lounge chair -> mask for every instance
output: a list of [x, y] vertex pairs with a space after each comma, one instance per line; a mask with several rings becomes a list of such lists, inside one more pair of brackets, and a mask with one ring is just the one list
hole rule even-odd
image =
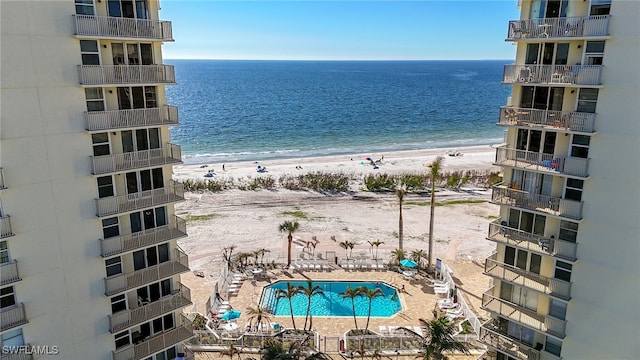
[[385, 335], [389, 334], [388, 333], [388, 331], [386, 327], [386, 326], [379, 326], [379, 330], [380, 334]]

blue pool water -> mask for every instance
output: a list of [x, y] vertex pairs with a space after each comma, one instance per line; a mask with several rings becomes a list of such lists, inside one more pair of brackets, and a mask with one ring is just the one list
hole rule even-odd
[[[380, 288], [385, 295], [372, 300], [371, 317], [390, 317], [402, 309], [399, 299], [397, 289], [381, 282], [314, 281], [312, 285], [318, 285], [325, 293], [312, 296], [311, 311], [312, 316], [353, 316], [353, 311], [351, 299], [343, 299], [340, 293], [344, 292], [347, 287], [356, 288], [364, 286], [369, 289]], [[287, 289], [287, 281], [279, 281], [264, 288], [260, 303], [260, 307], [266, 307], [276, 316], [290, 316], [291, 312], [288, 299], [284, 298], [279, 300], [276, 297], [277, 289]], [[292, 298], [293, 316], [305, 316], [307, 311], [308, 299], [305, 295], [299, 294]], [[364, 296], [360, 296], [354, 299], [356, 316], [367, 316], [369, 305], [369, 299]], [[307, 283], [302, 281], [288, 281], [293, 286], [300, 286], [307, 287]]]

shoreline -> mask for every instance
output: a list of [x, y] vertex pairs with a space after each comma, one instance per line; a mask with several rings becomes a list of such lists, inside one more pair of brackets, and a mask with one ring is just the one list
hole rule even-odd
[[[179, 181], [186, 179], [196, 180], [237, 179], [265, 176], [279, 177], [285, 175], [298, 175], [319, 172], [348, 174], [355, 178], [376, 173], [393, 175], [393, 174], [426, 172], [426, 164], [431, 162], [438, 156], [444, 156], [442, 167], [442, 172], [475, 170], [482, 171], [499, 171], [498, 167], [494, 166], [495, 148], [493, 144], [462, 147], [455, 147], [371, 153], [358, 153], [339, 155], [328, 155], [253, 161], [206, 162], [195, 164], [183, 164], [174, 166], [174, 179]], [[257, 172], [258, 166], [265, 167], [267, 171]], [[460, 156], [449, 156], [453, 152]], [[213, 173], [208, 177], [204, 177], [209, 173]]]

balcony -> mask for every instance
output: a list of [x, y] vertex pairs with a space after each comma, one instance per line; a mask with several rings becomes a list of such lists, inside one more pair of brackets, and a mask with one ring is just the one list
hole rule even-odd
[[10, 216], [8, 215], [3, 215], [5, 216], [0, 216], [0, 238], [5, 238], [9, 237], [14, 236], [14, 234], [11, 227]]
[[88, 131], [102, 131], [126, 129], [131, 129], [154, 126], [170, 126], [179, 124], [177, 107], [165, 105], [158, 108], [135, 109], [115, 110], [103, 111], [85, 112], [86, 125]]
[[101, 250], [102, 257], [109, 257], [126, 252], [150, 246], [171, 240], [182, 238], [187, 236], [186, 229], [186, 221], [174, 215], [174, 219], [166, 225], [139, 232], [100, 240]]
[[93, 175], [99, 175], [151, 167], [182, 163], [180, 146], [166, 142], [163, 147], [155, 149], [100, 156], [90, 156], [90, 161]]
[[4, 331], [28, 323], [25, 311], [24, 305], [21, 303], [17, 304], [17, 305], [1, 309], [0, 312], [0, 331]]
[[5, 285], [10, 284], [22, 280], [19, 275], [18, 268], [17, 260], [13, 260], [2, 264], [0, 264], [0, 277], [1, 281], [0, 285], [4, 286]]
[[5, 181], [4, 176], [3, 169], [4, 168], [0, 167], [0, 190], [2, 190], [6, 189]]
[[176, 202], [184, 200], [184, 189], [182, 184], [178, 182], [170, 181], [169, 186], [162, 188], [134, 193], [125, 195], [115, 196], [96, 199], [96, 217], [104, 217], [138, 210]]
[[510, 107], [502, 107], [500, 111], [500, 116], [498, 125], [511, 126], [527, 126], [541, 128], [546, 128], [585, 133], [595, 133], [595, 123], [596, 113], [571, 112]]
[[492, 295], [493, 287], [483, 294], [481, 308], [485, 310], [517, 323], [521, 324], [538, 331], [560, 338], [564, 338], [565, 334], [566, 321], [547, 315], [539, 314], [535, 311], [527, 309], [523, 307]]
[[507, 166], [526, 170], [550, 173], [554, 175], [566, 175], [586, 178], [589, 174], [589, 159], [564, 156], [557, 156], [536, 152], [513, 149], [502, 146], [497, 148], [495, 165], [502, 166]]
[[181, 324], [177, 327], [152, 337], [148, 338], [144, 341], [134, 345], [130, 345], [114, 351], [112, 355], [113, 360], [128, 360], [132, 359], [137, 360], [149, 357], [150, 355], [177, 344], [186, 340], [194, 336], [192, 327], [188, 320], [182, 315], [180, 319]]
[[538, 194], [533, 194], [525, 191], [509, 188], [503, 185], [498, 185], [493, 187], [492, 198], [491, 202], [496, 204], [516, 207], [524, 209], [532, 210], [556, 216], [578, 220], [582, 220], [582, 208], [583, 202]]
[[179, 288], [170, 295], [148, 304], [131, 310], [126, 310], [109, 316], [110, 333], [115, 333], [165, 314], [192, 304], [190, 296], [190, 289], [179, 283]]
[[501, 263], [496, 260], [496, 253], [490, 257], [486, 259], [485, 264], [484, 274], [492, 277], [528, 288], [546, 295], [550, 295], [562, 299], [567, 300], [571, 300], [571, 283], [558, 279], [546, 277], [535, 273], [520, 269], [511, 265]]
[[128, 84], [150, 85], [159, 84], [175, 84], [175, 73], [173, 65], [78, 65], [80, 85], [90, 86], [94, 85], [99, 86], [112, 86]]
[[588, 16], [519, 20], [510, 21], [506, 41], [521, 41], [541, 39], [581, 39], [604, 38], [609, 36], [609, 15], [597, 15], [595, 16]]
[[176, 249], [176, 255], [173, 259], [159, 264], [142, 269], [105, 278], [105, 295], [110, 296], [135, 288], [151, 282], [158, 281], [162, 279], [189, 271], [187, 255], [179, 249]]
[[487, 323], [482, 325], [480, 329], [479, 341], [480, 341], [501, 351], [517, 359], [540, 360], [540, 352], [527, 344], [519, 341], [499, 332], [496, 324], [495, 327], [491, 321]]
[[547, 254], [571, 261], [576, 261], [576, 254], [577, 244], [565, 240], [550, 238], [546, 238], [503, 225], [501, 225], [501, 219], [497, 219], [490, 223], [488, 237], [489, 240], [512, 246], [529, 251], [539, 252]]
[[83, 15], [72, 15], [74, 27], [74, 36], [82, 38], [102, 39], [125, 40], [144, 40], [173, 41], [171, 22], [155, 20], [130, 18]]
[[508, 84], [543, 85], [556, 86], [560, 85], [575, 86], [597, 86], [602, 85], [601, 80], [602, 65], [516, 65], [512, 64], [510, 65], [505, 65], [502, 83]]

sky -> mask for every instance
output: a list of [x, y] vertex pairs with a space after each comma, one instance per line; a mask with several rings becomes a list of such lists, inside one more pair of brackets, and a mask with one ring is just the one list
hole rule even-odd
[[171, 21], [175, 41], [163, 44], [164, 59], [234, 59], [257, 60], [458, 60], [515, 59], [515, 46], [505, 41], [509, 20], [518, 19], [517, 0], [466, 0], [378, 1], [354, 0], [350, 1], [306, 0], [283, 1], [203, 0], [161, 0], [160, 19]]

